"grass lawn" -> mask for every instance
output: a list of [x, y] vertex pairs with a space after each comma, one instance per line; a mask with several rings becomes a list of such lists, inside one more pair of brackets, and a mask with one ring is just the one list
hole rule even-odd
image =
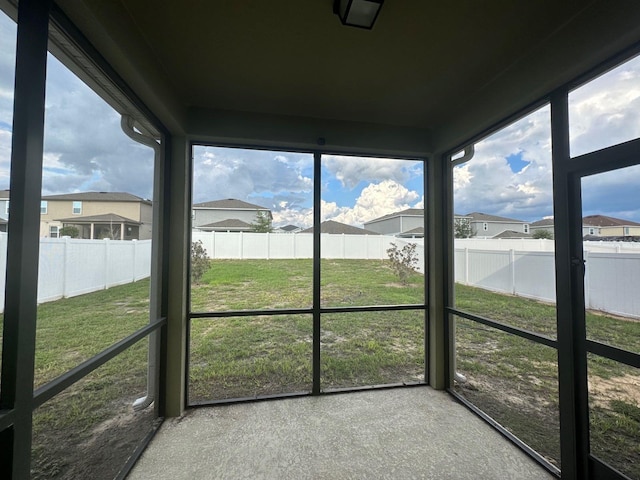
[[[199, 401], [311, 390], [312, 315], [308, 314], [290, 315], [236, 317], [193, 320], [190, 333], [189, 400]], [[456, 321], [457, 370], [467, 376], [467, 383], [455, 385], [459, 392], [553, 462], [559, 464], [558, 432], [557, 351], [458, 317]], [[90, 458], [91, 452], [118, 450], [103, 432], [138, 430], [136, 425], [148, 426], [153, 418], [132, 413], [130, 403], [145, 391], [146, 344], [144, 340], [35, 412], [34, 478], [68, 476], [70, 465], [58, 464], [80, 445], [82, 457]], [[334, 313], [322, 315], [321, 346], [322, 389], [422, 380], [424, 375], [423, 312], [414, 310], [400, 312]], [[148, 323], [148, 280], [39, 306], [35, 383], [40, 386]], [[312, 263], [308, 260], [216, 260], [199, 285], [192, 286], [192, 311], [289, 308], [309, 308], [312, 300]], [[633, 478], [640, 478], [640, 376], [636, 370], [596, 357], [589, 358], [592, 452]], [[322, 260], [322, 306], [350, 306], [421, 303], [424, 295], [423, 276], [415, 274], [406, 286], [400, 284], [384, 261], [346, 260]], [[555, 338], [555, 306], [544, 303], [459, 285], [455, 288], [458, 308]], [[587, 316], [589, 337], [636, 352], [640, 351], [640, 322], [590, 312]]]
[[[133, 412], [131, 406], [134, 400], [146, 393], [148, 340], [142, 340], [83, 379], [35, 410], [33, 418], [32, 479], [74, 478], [113, 479], [154, 423], [153, 407], [141, 412]], [[38, 309], [35, 368], [35, 387], [43, 385], [134, 332], [149, 322], [149, 280], [142, 281], [72, 298], [41, 304]]]
[[[237, 317], [193, 320], [191, 328], [189, 388], [191, 402], [292, 392], [309, 392], [312, 384], [312, 314], [292, 315]], [[400, 382], [414, 382], [424, 379], [424, 313], [420, 311], [324, 314], [322, 318], [321, 349], [322, 389], [328, 389]], [[312, 304], [312, 262], [308, 260], [216, 260], [199, 285], [192, 285], [192, 311], [291, 308], [310, 308]], [[384, 261], [322, 260], [321, 301], [323, 306], [352, 306], [421, 303], [424, 295], [423, 276], [416, 274], [411, 277], [407, 285], [402, 286]]]

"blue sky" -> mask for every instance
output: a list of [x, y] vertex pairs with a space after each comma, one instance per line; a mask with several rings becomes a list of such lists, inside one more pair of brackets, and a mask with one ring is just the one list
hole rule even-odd
[[[50, 55], [47, 87], [43, 194], [65, 193], [81, 191], [126, 191], [148, 199], [152, 197], [153, 159], [151, 150], [130, 140], [121, 132], [117, 113]], [[549, 107], [544, 107], [478, 143], [474, 159], [454, 169], [455, 212], [463, 214], [477, 211], [530, 221], [552, 215]], [[277, 226], [291, 223], [307, 227], [312, 219], [313, 163], [311, 154], [199, 147], [194, 152], [194, 202], [233, 197], [272, 208]], [[340, 156], [325, 156], [322, 163], [322, 217], [361, 226], [364, 221], [406, 208], [420, 208], [424, 206], [423, 174], [420, 162]], [[576, 155], [628, 140], [640, 137], [640, 59], [635, 59], [570, 94], [571, 152]], [[640, 167], [583, 179], [584, 214], [598, 213], [640, 221], [640, 202], [636, 200], [640, 176]], [[0, 12], [0, 189], [8, 188], [12, 113], [15, 24]]]

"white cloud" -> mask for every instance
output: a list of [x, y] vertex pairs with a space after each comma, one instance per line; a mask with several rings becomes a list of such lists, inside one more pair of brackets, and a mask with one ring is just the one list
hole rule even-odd
[[389, 179], [402, 184], [419, 170], [421, 172], [421, 162], [401, 160], [330, 155], [326, 155], [322, 157], [323, 167], [332, 175], [339, 180], [344, 187], [353, 188], [361, 182], [377, 182]]
[[195, 203], [226, 198], [233, 198], [260, 204], [271, 209], [278, 208], [283, 201], [290, 208], [300, 207], [306, 203], [310, 206], [313, 188], [313, 180], [304, 173], [313, 165], [313, 156], [306, 154], [283, 153], [255, 150], [208, 147], [202, 146], [194, 148], [194, 176], [193, 199]]
[[[454, 209], [459, 215], [476, 211], [528, 220], [537, 219], [552, 212], [552, 193], [550, 126], [550, 112], [548, 107], [544, 107], [482, 141], [476, 145], [474, 157], [467, 163], [457, 166], [454, 170], [454, 190], [455, 194]], [[507, 158], [513, 155], [518, 155], [526, 165], [514, 173]]]
[[338, 206], [335, 202], [323, 202], [322, 219], [325, 220], [329, 219], [348, 224], [361, 226], [365, 222], [384, 215], [416, 206], [416, 200], [422, 200], [419, 194], [392, 180], [386, 180], [376, 184], [370, 184], [362, 190], [353, 207]]
[[569, 102], [571, 154], [575, 156], [640, 137], [640, 56], [582, 86], [570, 93]]

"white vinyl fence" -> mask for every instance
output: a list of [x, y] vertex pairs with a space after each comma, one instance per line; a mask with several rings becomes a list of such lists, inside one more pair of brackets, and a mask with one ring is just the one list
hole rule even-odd
[[[129, 241], [62, 239], [42, 238], [40, 244], [38, 295], [39, 303], [70, 297], [140, 280], [150, 275], [151, 255], [151, 240]], [[555, 303], [555, 274], [553, 242], [548, 240], [496, 240], [458, 239], [455, 243], [455, 281], [463, 284]], [[587, 308], [640, 319], [640, 245], [626, 242], [585, 242], [586, 273], [585, 278], [585, 292]], [[193, 232], [192, 241], [202, 241], [209, 257], [215, 259], [277, 259], [313, 257], [313, 234], [279, 234], [211, 232]], [[423, 268], [424, 248], [423, 239], [401, 239], [392, 236], [374, 235], [339, 235], [321, 234], [321, 258], [344, 259], [388, 259], [386, 251], [393, 242], [400, 248], [409, 243], [416, 243], [419, 269]], [[0, 309], [4, 308], [7, 234], [0, 232]]]
[[[555, 303], [555, 268], [553, 252], [538, 252], [487, 250], [455, 248], [455, 281], [463, 284]], [[588, 309], [599, 310], [627, 317], [640, 318], [640, 253], [605, 253], [585, 250], [586, 269], [585, 274], [585, 302]]]
[[[313, 258], [313, 234], [302, 233], [294, 234], [239, 232], [203, 232], [196, 231], [192, 232], [192, 242], [201, 241], [210, 259], [280, 259]], [[423, 268], [423, 239], [401, 239], [392, 236], [376, 235], [321, 234], [321, 257], [327, 259], [388, 259], [386, 251], [393, 242], [400, 248], [409, 243], [414, 243], [418, 245], [416, 249], [420, 272]]]
[[[66, 297], [71, 297], [140, 280], [150, 275], [151, 259], [151, 240], [127, 241], [40, 238], [40, 247], [38, 285], [38, 304]], [[0, 312], [4, 309], [7, 233], [0, 233]]]

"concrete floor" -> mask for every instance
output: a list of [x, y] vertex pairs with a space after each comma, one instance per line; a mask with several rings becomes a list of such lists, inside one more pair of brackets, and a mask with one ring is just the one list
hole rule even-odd
[[190, 410], [183, 418], [167, 420], [129, 476], [128, 480], [263, 479], [294, 480], [307, 479], [510, 479], [550, 479], [555, 478], [468, 410], [454, 401], [448, 394], [425, 387], [418, 387], [240, 404]]

